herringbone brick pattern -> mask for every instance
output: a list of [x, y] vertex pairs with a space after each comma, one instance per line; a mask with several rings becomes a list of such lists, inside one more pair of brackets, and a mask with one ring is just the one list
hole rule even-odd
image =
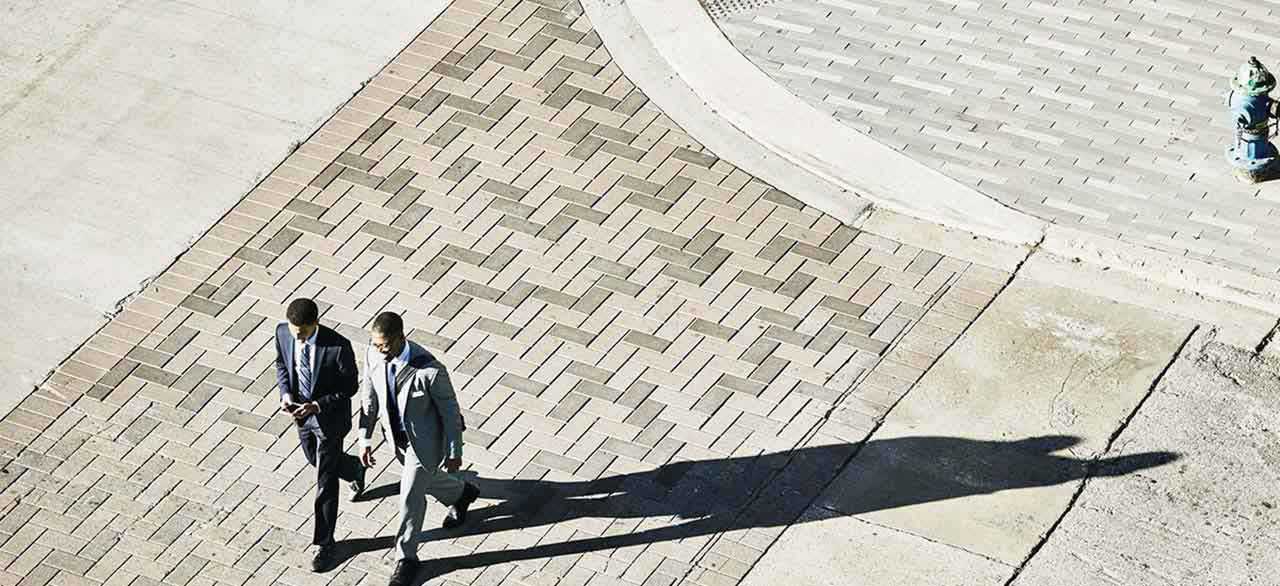
[[[733, 584], [835, 471], [845, 455], [986, 305], [1010, 275], [845, 227], [707, 152], [673, 125], [618, 71], [576, 4], [459, 0], [276, 170], [69, 359], [0, 426], [0, 585], [243, 585], [382, 584], [386, 581], [398, 506], [385, 490], [399, 477], [383, 447], [370, 500], [342, 505], [338, 528], [351, 557], [333, 573], [313, 574], [306, 568], [314, 474], [304, 463], [290, 419], [277, 413], [271, 335], [290, 298], [309, 295], [322, 303], [322, 320], [363, 345], [370, 318], [386, 308], [404, 312], [412, 335], [450, 365], [468, 421], [466, 461], [489, 491], [470, 533], [429, 536], [422, 552], [432, 584]], [[791, 449], [834, 444], [823, 459], [790, 457]]]
[[1280, 268], [1280, 242], [1269, 230], [1280, 213], [1280, 185], [1249, 186], [1233, 180], [1222, 153], [1234, 134], [1224, 103], [1230, 77], [1253, 54], [1274, 70], [1277, 66], [1276, 10], [1271, 4], [1236, 1], [1187, 2], [1183, 1], [1027, 0], [1000, 2], [941, 0], [783, 0], [753, 11], [732, 13], [718, 22], [733, 44], [764, 71], [800, 97], [846, 124], [1011, 206], [1055, 222], [1222, 265], [1274, 276]]

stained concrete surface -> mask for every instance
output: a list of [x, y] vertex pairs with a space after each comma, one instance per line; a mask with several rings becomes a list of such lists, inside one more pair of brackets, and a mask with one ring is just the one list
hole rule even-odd
[[[1085, 461], [1104, 452], [1108, 439], [1148, 392], [1151, 385], [1190, 332], [1194, 324], [1155, 312], [1017, 278], [891, 413], [865, 449], [819, 501], [819, 505], [988, 556], [1014, 566], [1022, 561], [1062, 512], [1086, 474]], [[890, 438], [944, 436], [973, 440], [931, 444], [882, 441]], [[1142, 468], [1140, 461], [1120, 464]]]
[[[743, 586], [772, 586], [783, 584], [822, 586], [849, 586], [855, 584], [882, 586], [1001, 586], [1013, 572], [1013, 568], [994, 560], [944, 544], [820, 508], [809, 510], [786, 534], [792, 540], [785, 544], [794, 556], [766, 555], [743, 582]], [[813, 563], [816, 554], [834, 553], [841, 554], [823, 556], [820, 563]], [[874, 577], [874, 581], [858, 581], [852, 577]]]
[[1157, 450], [1177, 451], [1181, 458], [1172, 465], [1147, 469], [1134, 474], [1091, 479], [1074, 507], [1015, 582], [1014, 586], [1077, 586], [1123, 584], [1127, 586], [1273, 584], [1280, 573], [1280, 362], [1214, 341], [1208, 336], [1197, 336], [1172, 367], [1114, 445], [1115, 456]]

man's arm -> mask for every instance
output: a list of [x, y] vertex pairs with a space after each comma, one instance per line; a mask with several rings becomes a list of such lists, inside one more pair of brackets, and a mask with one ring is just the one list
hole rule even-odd
[[292, 389], [290, 388], [289, 363], [293, 358], [284, 356], [285, 351], [281, 339], [280, 332], [280, 328], [285, 326], [278, 326], [275, 338], [275, 344], [277, 351], [277, 357], [275, 363], [277, 374], [277, 381], [278, 391], [282, 400], [291, 399], [292, 395]]
[[371, 447], [373, 434], [377, 424], [379, 413], [378, 397], [371, 378], [372, 368], [368, 360], [366, 352], [366, 360], [364, 360], [364, 372], [359, 377], [360, 414], [359, 421], [359, 440], [361, 449]]
[[429, 391], [436, 406], [440, 417], [446, 444], [446, 460], [461, 459], [463, 443], [461, 424], [462, 420], [456, 394], [446, 369], [442, 366], [437, 366], [435, 374], [431, 382]]

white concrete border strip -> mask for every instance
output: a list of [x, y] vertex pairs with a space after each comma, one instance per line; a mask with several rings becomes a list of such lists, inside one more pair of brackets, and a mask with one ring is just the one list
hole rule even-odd
[[764, 145], [738, 127], [726, 123], [721, 112], [697, 95], [684, 78], [670, 73], [670, 65], [624, 4], [611, 0], [586, 0], [582, 3], [596, 31], [606, 43], [611, 55], [629, 78], [670, 117], [699, 143], [778, 189], [848, 224], [855, 224], [870, 212], [871, 203], [837, 184], [800, 168], [777, 151]]

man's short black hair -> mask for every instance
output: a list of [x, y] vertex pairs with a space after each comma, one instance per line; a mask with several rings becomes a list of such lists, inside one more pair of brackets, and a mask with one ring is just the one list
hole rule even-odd
[[308, 298], [297, 298], [290, 303], [287, 309], [286, 316], [289, 323], [295, 326], [304, 326], [318, 324], [319, 312], [318, 307], [314, 301]]
[[375, 317], [372, 326], [373, 331], [380, 333], [387, 337], [396, 338], [404, 337], [404, 327], [403, 320], [399, 314], [389, 311], [381, 313]]

